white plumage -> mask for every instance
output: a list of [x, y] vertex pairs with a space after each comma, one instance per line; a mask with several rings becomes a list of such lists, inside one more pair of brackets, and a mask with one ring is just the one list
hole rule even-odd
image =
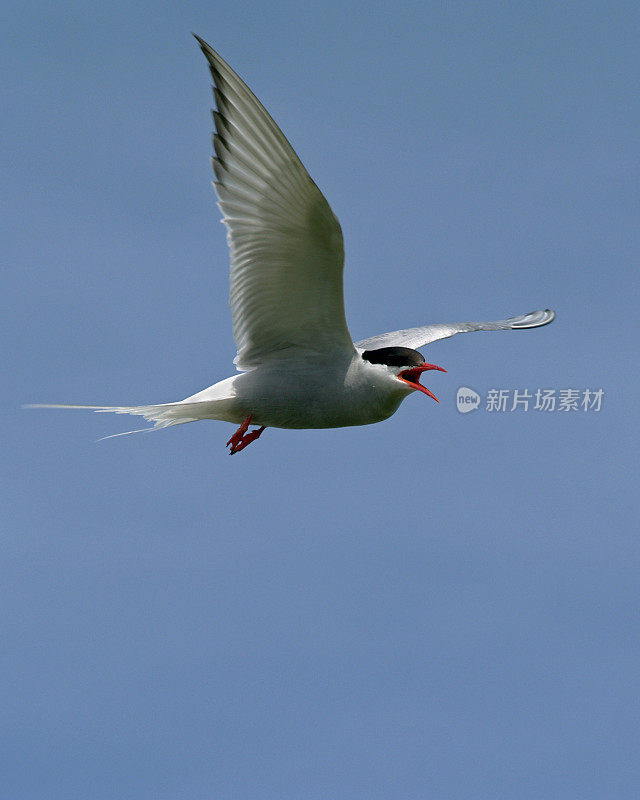
[[[139, 415], [159, 428], [204, 419], [222, 420], [242, 425], [228, 443], [233, 454], [257, 438], [265, 427], [318, 428], [369, 424], [390, 417], [409, 393], [419, 390], [434, 397], [419, 381], [420, 373], [439, 368], [425, 363], [417, 348], [460, 332], [533, 328], [548, 324], [556, 316], [549, 309], [495, 322], [439, 324], [386, 333], [353, 343], [346, 322], [343, 297], [344, 246], [340, 224], [284, 135], [252, 92], [222, 58], [201, 39], [196, 37], [210, 65], [217, 108], [214, 112], [214, 182], [225, 224], [230, 252], [230, 301], [237, 352], [235, 362], [239, 373], [177, 403], [130, 407], [46, 405], [50, 408], [89, 408], [99, 412]], [[262, 426], [256, 431], [248, 432], [249, 423]]]

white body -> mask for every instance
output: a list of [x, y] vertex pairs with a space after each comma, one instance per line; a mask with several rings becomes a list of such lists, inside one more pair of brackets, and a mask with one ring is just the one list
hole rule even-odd
[[[240, 424], [251, 414], [253, 424], [269, 427], [290, 428], [327, 428], [370, 424], [386, 419], [395, 412], [404, 398], [413, 391], [408, 385], [397, 380], [395, 372], [391, 368], [363, 360], [357, 351], [350, 353], [332, 353], [331, 357], [307, 355], [303, 358], [274, 358], [258, 368], [226, 379], [184, 400], [190, 406], [189, 413], [197, 413], [199, 418], [217, 419]], [[180, 409], [172, 407], [168, 414], [180, 413]]]

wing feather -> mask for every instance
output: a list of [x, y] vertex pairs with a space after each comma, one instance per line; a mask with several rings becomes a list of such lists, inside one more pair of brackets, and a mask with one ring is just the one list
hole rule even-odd
[[231, 257], [230, 296], [234, 335], [238, 349], [236, 364], [239, 370], [252, 369], [268, 357], [291, 348], [317, 352], [354, 348], [345, 319], [342, 278], [344, 251], [341, 228], [328, 203], [271, 117], [246, 85], [216, 52], [196, 36], [209, 64], [214, 83], [214, 96], [217, 108], [213, 113], [215, 132], [213, 136], [215, 186], [227, 231]]
[[418, 349], [434, 341], [446, 338], [462, 332], [505, 330], [527, 329], [543, 326], [552, 322], [555, 317], [555, 312], [549, 309], [541, 311], [535, 311], [503, 320], [491, 322], [469, 322], [449, 324], [437, 324], [385, 333], [357, 342], [356, 347], [363, 350], [371, 350], [392, 346]]

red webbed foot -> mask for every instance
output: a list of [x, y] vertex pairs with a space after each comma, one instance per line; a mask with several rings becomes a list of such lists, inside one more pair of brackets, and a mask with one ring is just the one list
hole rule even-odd
[[231, 447], [229, 453], [232, 455], [242, 450], [252, 442], [258, 439], [266, 427], [262, 426], [258, 429], [247, 433], [250, 423], [251, 425], [252, 415], [248, 416], [226, 444]]

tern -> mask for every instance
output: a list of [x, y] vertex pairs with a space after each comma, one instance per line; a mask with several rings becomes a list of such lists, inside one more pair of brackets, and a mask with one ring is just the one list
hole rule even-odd
[[353, 343], [347, 326], [343, 296], [344, 241], [338, 219], [274, 120], [239, 76], [205, 41], [195, 35], [211, 71], [215, 101], [212, 163], [215, 187], [230, 250], [230, 304], [237, 355], [234, 360], [238, 373], [178, 402], [143, 406], [37, 405], [49, 408], [79, 408], [141, 416], [154, 424], [152, 430], [204, 419], [227, 421], [239, 426], [227, 443], [231, 455], [240, 452], [268, 427], [300, 429], [360, 426], [389, 419], [407, 396], [417, 391], [438, 400], [420, 381], [422, 373], [443, 368], [427, 362], [417, 348], [462, 332], [537, 328], [552, 322], [556, 313], [547, 309], [492, 322], [437, 324], [385, 333]]

